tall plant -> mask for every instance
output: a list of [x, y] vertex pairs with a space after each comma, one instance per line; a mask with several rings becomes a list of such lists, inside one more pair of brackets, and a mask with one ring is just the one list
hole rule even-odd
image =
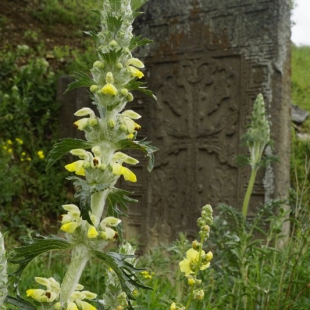
[[30, 261], [38, 255], [51, 250], [71, 250], [71, 260], [62, 282], [58, 283], [54, 278], [35, 277], [35, 281], [44, 288], [27, 289], [27, 296], [32, 298], [35, 303], [35, 308], [29, 303], [19, 298], [8, 297], [6, 301], [25, 309], [50, 309], [83, 310], [102, 309], [102, 302], [98, 301], [95, 293], [84, 290], [79, 281], [85, 267], [91, 258], [95, 258], [103, 263], [106, 268], [112, 270], [121, 290], [118, 299], [114, 300], [113, 308], [123, 309], [124, 305], [132, 310], [132, 302], [135, 298], [134, 293], [135, 287], [145, 287], [137, 274], [139, 270], [134, 266], [133, 249], [129, 245], [121, 247], [121, 253], [105, 251], [109, 244], [118, 239], [122, 244], [121, 217], [126, 209], [126, 203], [134, 201], [127, 195], [131, 193], [116, 187], [116, 182], [122, 176], [127, 182], [137, 182], [136, 174], [126, 165], [136, 165], [138, 160], [124, 153], [124, 149], [137, 149], [145, 153], [149, 158], [148, 170], [151, 171], [153, 166], [153, 153], [157, 150], [149, 142], [137, 140], [137, 132], [141, 127], [136, 121], [142, 116], [131, 110], [126, 110], [126, 105], [134, 99], [132, 91], [137, 90], [154, 97], [151, 91], [147, 90], [139, 80], [144, 76], [141, 70], [145, 66], [140, 60], [132, 56], [132, 51], [139, 46], [149, 44], [149, 40], [134, 36], [132, 32], [132, 23], [137, 14], [132, 12], [129, 0], [103, 0], [103, 10], [95, 11], [101, 18], [101, 29], [100, 33], [90, 32], [97, 45], [98, 59], [93, 65], [90, 76], [84, 73], [75, 73], [76, 80], [68, 86], [68, 91], [81, 86], [88, 86], [97, 112], [87, 107], [78, 110], [74, 115], [80, 118], [74, 123], [77, 129], [84, 132], [86, 140], [65, 139], [56, 144], [48, 157], [48, 168], [69, 151], [77, 160], [64, 166], [68, 171], [76, 175], [69, 177], [77, 189], [76, 196], [80, 201], [80, 205], [68, 204], [62, 206], [66, 212], [61, 219], [61, 229], [64, 233], [64, 237], [49, 236], [34, 239], [28, 244], [16, 249], [10, 261], [18, 266], [14, 276], [19, 277]]

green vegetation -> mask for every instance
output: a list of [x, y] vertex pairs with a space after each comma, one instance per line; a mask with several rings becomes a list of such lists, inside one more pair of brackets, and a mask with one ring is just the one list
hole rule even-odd
[[298, 47], [293, 45], [292, 48], [292, 102], [297, 105], [301, 108], [310, 111], [310, 46], [302, 46]]

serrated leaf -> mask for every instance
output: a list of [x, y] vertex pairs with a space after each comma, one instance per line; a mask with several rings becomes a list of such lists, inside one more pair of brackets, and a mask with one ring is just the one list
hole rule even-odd
[[[127, 205], [129, 203], [134, 203], [138, 201], [127, 196], [131, 194], [131, 193], [127, 191], [121, 189], [113, 188], [109, 193], [107, 197], [107, 214], [108, 216], [112, 216], [118, 218], [123, 217], [128, 215], [124, 212], [128, 210]], [[116, 228], [120, 242], [122, 242], [123, 238], [122, 224], [118, 224]], [[125, 211], [123, 211], [119, 209], [119, 207], [124, 210]]]
[[118, 32], [121, 27], [123, 22], [122, 17], [118, 17], [118, 18], [112, 15], [108, 15], [106, 19], [107, 24], [109, 31], [115, 34]]
[[116, 145], [118, 149], [137, 149], [142, 151], [145, 153], [149, 160], [148, 166], [147, 168], [149, 172], [151, 172], [154, 166], [154, 154], [152, 154], [158, 150], [158, 149], [150, 144], [151, 142], [143, 140], [141, 141], [133, 141], [128, 139], [124, 139], [119, 141], [118, 141]]
[[101, 16], [101, 11], [97, 9], [91, 9], [92, 13], [93, 12], [99, 16]]
[[73, 75], [76, 79], [77, 80], [69, 84], [66, 91], [64, 92], [66, 93], [76, 88], [81, 87], [89, 87], [96, 83], [85, 73], [81, 72], [74, 72]]
[[136, 287], [152, 290], [152, 288], [144, 285], [136, 274], [138, 272], [145, 269], [136, 268], [125, 260], [128, 258], [133, 258], [133, 255], [122, 255], [117, 253], [111, 252], [106, 253], [102, 251], [92, 251], [93, 255], [104, 262], [107, 266], [113, 269], [117, 276], [120, 282], [122, 289], [126, 294], [129, 299], [136, 300], [132, 293], [133, 289]]
[[106, 64], [110, 66], [115, 64], [121, 55], [123, 51], [122, 47], [121, 49], [117, 50], [112, 50], [109, 52], [105, 53], [98, 51], [98, 52], [102, 59]]
[[87, 200], [93, 193], [102, 191], [108, 188], [110, 184], [101, 184], [103, 183], [95, 184], [91, 184], [91, 185], [87, 183], [87, 180], [82, 179], [76, 176], [71, 176], [67, 177], [68, 180], [72, 180], [74, 185], [76, 188], [76, 192], [74, 196], [81, 199], [82, 200]]
[[18, 307], [23, 310], [36, 310], [36, 306], [35, 308], [32, 304], [25, 300], [19, 297], [6, 296], [5, 303], [7, 303]]
[[92, 36], [90, 37], [96, 41], [98, 38], [97, 37], [97, 33], [94, 31], [84, 31], [84, 33], [90, 36]]
[[47, 164], [46, 170], [47, 170], [58, 160], [64, 155], [68, 152], [73, 149], [79, 148], [84, 149], [88, 149], [92, 147], [92, 144], [89, 142], [84, 140], [68, 138], [66, 138], [61, 140], [61, 141], [54, 144], [53, 148], [49, 153], [47, 159], [48, 163]]
[[142, 36], [134, 36], [131, 40], [129, 44], [129, 48], [131, 51], [140, 46], [144, 46], [153, 42], [152, 40], [146, 38], [142, 38]]
[[109, 0], [111, 7], [112, 10], [118, 12], [121, 8], [121, 4], [122, 0]]
[[141, 92], [147, 95], [155, 100], [157, 100], [156, 96], [154, 95], [152, 91], [148, 89], [144, 86], [141, 86], [147, 84], [144, 82], [137, 81], [135, 80], [131, 80], [126, 86], [126, 87], [129, 91], [136, 90]]
[[91, 209], [90, 201], [89, 201], [90, 196], [85, 197], [84, 199], [84, 197], [80, 199], [80, 207], [81, 215], [82, 219], [87, 221], [90, 225], [93, 225], [93, 223], [90, 217]]
[[29, 244], [19, 247], [15, 248], [11, 258], [8, 261], [13, 264], [19, 264], [17, 270], [12, 274], [19, 277], [22, 273], [25, 268], [32, 259], [41, 254], [47, 252], [51, 250], [59, 250], [71, 248], [72, 245], [69, 241], [55, 236], [43, 237], [39, 238], [41, 239], [36, 238], [29, 241], [28, 240]]

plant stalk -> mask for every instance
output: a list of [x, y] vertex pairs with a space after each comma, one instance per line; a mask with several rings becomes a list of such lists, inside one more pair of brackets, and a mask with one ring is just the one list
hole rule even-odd
[[63, 306], [69, 299], [72, 294], [75, 290], [77, 285], [78, 284], [82, 273], [90, 257], [89, 249], [83, 245], [77, 245], [72, 249], [71, 261], [63, 280], [61, 285], [60, 302]]
[[256, 176], [258, 169], [256, 168], [252, 168], [251, 173], [250, 179], [248, 185], [245, 197], [243, 202], [242, 213], [245, 218], [246, 218], [248, 212], [248, 208], [251, 196], [253, 190], [254, 184], [256, 177]]

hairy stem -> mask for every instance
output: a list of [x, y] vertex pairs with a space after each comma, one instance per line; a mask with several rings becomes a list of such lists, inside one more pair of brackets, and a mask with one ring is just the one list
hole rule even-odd
[[253, 190], [254, 184], [256, 178], [257, 170], [259, 169], [255, 168], [252, 168], [251, 173], [251, 174], [249, 182], [246, 193], [243, 203], [242, 212], [243, 216], [246, 217], [248, 212], [248, 208], [251, 196]]
[[89, 249], [83, 245], [76, 245], [72, 252], [71, 261], [61, 285], [60, 301], [63, 306], [69, 299], [72, 294], [75, 290], [77, 285], [78, 284], [82, 273], [90, 257]]

